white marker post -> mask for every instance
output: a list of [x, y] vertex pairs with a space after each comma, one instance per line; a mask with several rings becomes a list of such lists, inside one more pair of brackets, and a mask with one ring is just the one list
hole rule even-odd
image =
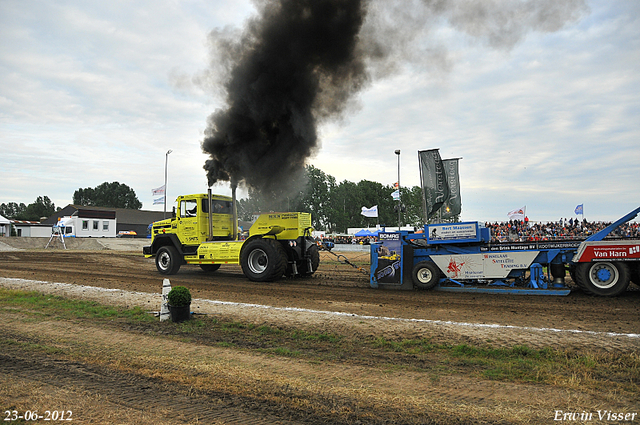
[[167, 305], [168, 303], [168, 294], [171, 289], [170, 279], [163, 279], [162, 296], [162, 301], [160, 313], [160, 322], [165, 321], [170, 319], [170, 315], [169, 310]]

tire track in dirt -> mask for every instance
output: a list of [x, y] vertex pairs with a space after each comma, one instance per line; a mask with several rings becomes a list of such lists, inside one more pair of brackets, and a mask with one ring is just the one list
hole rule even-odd
[[[381, 316], [531, 327], [622, 333], [638, 332], [640, 328], [640, 291], [634, 290], [616, 298], [590, 297], [578, 290], [565, 297], [515, 296], [488, 294], [456, 294], [428, 291], [383, 291], [369, 288], [367, 283], [351, 286], [362, 278], [358, 271], [348, 266], [322, 263], [314, 276], [304, 279], [286, 279], [270, 283], [249, 282], [242, 274], [239, 266], [225, 266], [215, 273], [204, 273], [198, 267], [184, 266], [177, 275], [169, 276], [172, 285], [186, 285], [196, 298], [263, 304], [281, 307], [292, 306], [317, 310], [346, 311], [362, 315]], [[136, 254], [107, 251], [92, 252], [36, 251], [0, 252], [0, 275], [7, 277], [68, 283], [159, 294], [164, 276], [157, 273], [153, 261]]]
[[[344, 303], [338, 305], [336, 310], [309, 309], [297, 307], [282, 307], [260, 304], [193, 298], [192, 311], [202, 314], [214, 314], [259, 325], [268, 324], [274, 326], [300, 326], [322, 332], [326, 328], [341, 334], [356, 334], [366, 338], [383, 337], [392, 340], [430, 338], [433, 343], [470, 343], [482, 345], [486, 343], [498, 347], [511, 347], [525, 344], [534, 350], [549, 347], [557, 349], [585, 349], [597, 351], [624, 352], [640, 350], [640, 333], [609, 332], [575, 329], [545, 328], [487, 323], [380, 316], [355, 313], [357, 306], [349, 311], [349, 305]], [[88, 299], [103, 303], [128, 307], [136, 305], [146, 309], [158, 311], [160, 307], [161, 295], [80, 285], [6, 278], [0, 278], [0, 285], [23, 290], [37, 290], [41, 292], [82, 299]]]
[[[134, 364], [148, 358], [150, 352], [159, 357], [148, 360], [153, 370], [171, 365], [174, 355], [187, 375], [198, 377], [205, 372], [223, 380], [225, 375], [238, 377], [247, 387], [251, 385], [263, 386], [269, 395], [275, 393], [305, 400], [319, 398], [329, 405], [339, 399], [359, 397], [371, 404], [397, 410], [399, 404], [418, 417], [429, 417], [431, 406], [449, 409], [456, 405], [464, 405], [475, 411], [477, 416], [488, 419], [482, 423], [503, 423], [494, 416], [493, 411], [498, 408], [509, 417], [536, 418], [541, 414], [530, 406], [542, 406], [539, 410], [552, 412], [551, 401], [562, 397], [565, 390], [507, 382], [490, 382], [462, 376], [437, 376], [409, 370], [394, 370], [392, 365], [354, 365], [337, 362], [312, 363], [290, 358], [276, 358], [266, 355], [191, 344], [118, 330], [79, 326], [78, 322], [8, 323], [1, 328], [4, 336], [21, 341], [49, 345], [61, 335], [75, 335], [66, 342], [58, 340], [65, 352], [79, 346], [100, 352], [117, 352]], [[201, 423], [246, 424], [291, 424], [295, 422], [262, 413], [275, 407], [260, 408], [260, 396], [247, 402], [235, 396], [224, 394], [217, 398], [204, 394], [190, 395], [186, 388], [167, 390], [174, 383], [162, 384], [149, 376], [121, 372], [89, 362], [82, 363], [39, 355], [26, 357], [21, 353], [5, 353], [0, 358], [0, 373], [32, 379], [61, 387], [68, 385], [102, 396], [105, 401], [137, 410], [170, 409], [166, 417], [182, 420], [197, 417]], [[15, 366], [7, 367], [4, 356], [18, 359]], [[582, 399], [591, 400], [590, 394], [582, 393]], [[209, 360], [196, 359], [204, 353]], [[316, 418], [322, 424], [329, 418]], [[311, 417], [304, 423], [315, 423]], [[410, 423], [432, 423], [428, 420]], [[176, 405], [184, 405], [181, 409], [172, 408]], [[246, 409], [237, 406], [248, 404]]]
[[[180, 388], [173, 390], [168, 389], [166, 385], [147, 377], [121, 373], [90, 364], [49, 358], [35, 355], [25, 358], [12, 353], [12, 355], [0, 354], [0, 374], [44, 383], [60, 388], [71, 388], [96, 394], [105, 401], [140, 411], [151, 411], [162, 410], [164, 418], [189, 423], [212, 423], [230, 425], [294, 425], [298, 423], [282, 419], [262, 412], [258, 413], [232, 406], [231, 403], [199, 394], [195, 398], [184, 394], [187, 390]], [[74, 421], [82, 423], [81, 418], [76, 416]]]

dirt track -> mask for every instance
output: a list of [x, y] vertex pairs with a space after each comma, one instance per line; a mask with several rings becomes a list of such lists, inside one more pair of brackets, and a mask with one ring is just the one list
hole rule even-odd
[[[566, 297], [547, 297], [407, 291], [382, 291], [369, 288], [367, 276], [348, 266], [335, 263], [323, 252], [320, 270], [312, 277], [269, 283], [254, 283], [246, 280], [237, 266], [224, 266], [217, 272], [208, 274], [195, 267], [183, 267], [178, 274], [170, 277], [171, 284], [189, 286], [195, 299], [191, 309], [197, 312], [216, 314], [257, 324], [286, 325], [360, 335], [364, 337], [383, 336], [390, 339], [429, 338], [436, 342], [468, 342], [501, 346], [526, 345], [533, 348], [560, 348], [580, 351], [639, 352], [640, 341], [640, 293], [635, 287], [619, 298], [595, 298], [576, 291]], [[107, 303], [142, 306], [149, 309], [158, 309], [163, 276], [157, 273], [153, 262], [133, 253], [106, 251], [18, 250], [0, 252], [0, 276], [5, 278], [0, 285], [11, 287], [28, 287], [76, 297], [95, 298]], [[478, 404], [490, 411], [502, 400], [509, 404], [526, 403], [522, 411], [509, 418], [522, 416], [524, 422], [535, 422], [552, 414], [554, 408], [564, 408], [564, 402], [543, 401], [549, 389], [458, 379], [454, 382], [445, 380], [437, 385], [413, 385], [418, 377], [403, 372], [382, 381], [372, 378], [376, 371], [360, 370], [356, 375], [363, 385], [388, 387], [391, 393], [419, 395], [421, 386], [422, 396], [439, 397], [471, 405]], [[47, 369], [48, 373], [37, 373], [40, 390], [53, 384], [57, 395], [61, 390], [58, 382], [79, 382], [74, 391], [100, 393], [78, 375], [93, 374], [114, 383], [128, 378], [102, 366], [81, 364], [71, 368], [66, 364], [54, 363], [52, 367], [41, 365], [52, 361], [47, 359], [31, 359], [17, 352], [0, 358], [2, 373], [9, 373], [24, 381], [5, 384], [10, 386], [33, 385], [34, 368]], [[198, 408], [198, 402], [191, 399], [194, 408], [184, 408], [198, 417], [206, 416], [210, 419], [198, 423], [288, 423], [282, 416], [270, 417], [264, 413], [258, 414], [250, 408], [226, 407], [217, 414], [211, 407], [212, 399], [207, 399], [207, 409]], [[152, 379], [147, 383], [136, 380], [130, 389], [110, 398], [110, 403], [138, 412], [163, 403], [165, 387]], [[353, 368], [329, 367], [326, 372], [283, 365], [276, 360], [262, 364], [261, 368], [286, 369], [301, 380], [311, 373], [330, 386], [336, 385], [329, 376], [355, 374]], [[158, 417], [139, 418], [142, 423], [160, 423], [160, 418], [180, 418], [192, 424], [194, 415], [179, 416], [176, 412], [165, 412]], [[583, 404], [570, 401], [580, 410], [600, 403], [587, 394], [574, 395], [570, 398], [585, 397]], [[13, 279], [65, 283], [75, 286], [47, 287], [43, 284], [29, 284]], [[76, 285], [124, 290], [128, 292], [101, 292], [87, 287], [79, 289]], [[4, 324], [0, 326], [8, 334], [24, 332], [19, 328]], [[9, 365], [33, 365], [20, 373], [9, 369]], [[143, 397], [139, 386], [155, 390]], [[622, 405], [628, 410], [636, 407], [623, 400]], [[354, 260], [362, 260], [362, 254], [350, 254]], [[36, 331], [55, 334], [54, 328]], [[205, 300], [224, 301], [228, 304], [212, 303]], [[348, 313], [334, 316], [331, 312]], [[223, 358], [230, 353], [219, 352]]]
[[[271, 283], [256, 283], [248, 281], [242, 274], [239, 266], [224, 266], [217, 272], [208, 274], [193, 266], [184, 266], [177, 275], [169, 276], [173, 285], [184, 285], [190, 288], [194, 297], [215, 300], [352, 313], [360, 315], [488, 324], [626, 334], [640, 332], [640, 293], [634, 285], [622, 297], [608, 298], [588, 296], [576, 290], [566, 297], [522, 296], [483, 294], [456, 294], [428, 291], [385, 291], [371, 289], [368, 284], [368, 277], [357, 270], [346, 265], [331, 263], [332, 257], [323, 252], [320, 270], [311, 278], [287, 280]], [[14, 251], [0, 253], [0, 274], [4, 277], [19, 278], [143, 292], [158, 294], [161, 290], [163, 276], [157, 273], [153, 261], [130, 253], [67, 251]], [[367, 254], [355, 253], [350, 256], [363, 258]]]

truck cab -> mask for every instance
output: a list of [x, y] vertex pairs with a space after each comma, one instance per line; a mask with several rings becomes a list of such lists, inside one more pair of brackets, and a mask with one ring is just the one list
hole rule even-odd
[[218, 241], [234, 241], [233, 229], [232, 198], [221, 195], [212, 195], [211, 206], [212, 227], [211, 238], [209, 238], [209, 200], [207, 194], [180, 195], [176, 200], [177, 206], [173, 217], [153, 223], [151, 230], [151, 246], [158, 245], [162, 239], [170, 239], [173, 245], [181, 246], [184, 251], [190, 251], [189, 246], [196, 247], [209, 240]]

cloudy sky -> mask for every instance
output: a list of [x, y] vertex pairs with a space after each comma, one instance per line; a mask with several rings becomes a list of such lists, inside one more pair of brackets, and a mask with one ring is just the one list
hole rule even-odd
[[[394, 57], [392, 71], [372, 70], [371, 82], [358, 94], [347, 114], [337, 121], [323, 123], [319, 129], [321, 148], [307, 162], [342, 181], [374, 180], [389, 186], [397, 180], [397, 149], [401, 149], [401, 186], [419, 185], [417, 151], [438, 148], [443, 158], [459, 157], [464, 221], [506, 220], [508, 211], [525, 206], [530, 219], [543, 221], [574, 217], [575, 206], [582, 203], [588, 220], [614, 220], [640, 205], [640, 1], [568, 0], [566, 11], [550, 8], [535, 16], [545, 20], [534, 25], [526, 18], [514, 17], [511, 23], [487, 21], [469, 19], [471, 1], [455, 0], [456, 10], [429, 14], [421, 30], [413, 33], [407, 50]], [[257, 14], [253, 2], [240, 0], [71, 1], [0, 0], [0, 202], [31, 203], [45, 194], [60, 208], [72, 202], [73, 191], [117, 180], [133, 188], [147, 210], [162, 210], [162, 205], [154, 205], [151, 190], [163, 184], [166, 153], [168, 149], [168, 200], [180, 195], [207, 191], [201, 146], [208, 115], [224, 106], [219, 88], [214, 87], [216, 63], [207, 38], [212, 30], [241, 31], [246, 21]], [[496, 12], [523, 1], [486, 0]], [[385, 31], [397, 35], [395, 27], [403, 15], [397, 12]], [[226, 185], [213, 187], [217, 193], [230, 193]], [[406, 15], [414, 26], [420, 13]], [[510, 13], [499, 13], [500, 19], [510, 19]], [[367, 30], [377, 31], [372, 20]]]

